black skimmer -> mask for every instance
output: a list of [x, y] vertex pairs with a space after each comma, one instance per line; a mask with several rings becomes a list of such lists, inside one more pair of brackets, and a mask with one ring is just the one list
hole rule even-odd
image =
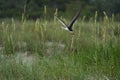
[[80, 14], [80, 9], [79, 9], [75, 16], [73, 18], [69, 25], [66, 24], [63, 20], [59, 18], [55, 15], [55, 16], [58, 20], [63, 26], [62, 28], [65, 30], [69, 31], [70, 33], [74, 34], [73, 29], [72, 30], [73, 25], [78, 18]]

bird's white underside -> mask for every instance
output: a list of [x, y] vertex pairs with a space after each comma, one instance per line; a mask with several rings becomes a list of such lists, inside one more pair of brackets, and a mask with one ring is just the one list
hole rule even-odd
[[70, 30], [66, 27], [62, 27], [64, 26], [60, 27], [65, 30], [69, 31]]
[[67, 28], [69, 27], [61, 27], [61, 28], [70, 32], [70, 33], [74, 33]]

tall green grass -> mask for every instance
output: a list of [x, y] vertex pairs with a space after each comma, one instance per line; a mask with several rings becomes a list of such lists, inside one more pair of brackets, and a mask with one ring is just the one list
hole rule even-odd
[[[94, 79], [98, 80], [104, 76], [106, 76], [111, 80], [118, 80], [120, 79], [119, 74], [120, 76], [120, 22], [115, 22], [113, 18], [108, 18], [105, 12], [104, 13], [104, 17], [103, 21], [98, 22], [97, 17], [98, 13], [96, 11], [95, 17], [91, 18], [88, 22], [84, 21], [85, 17], [79, 19], [74, 25], [74, 30], [75, 34], [73, 38], [70, 33], [61, 29], [60, 26], [62, 25], [55, 19], [55, 17], [53, 21], [38, 19], [35, 21], [23, 19], [20, 21], [13, 19], [7, 19], [1, 20], [0, 27], [0, 46], [1, 44], [2, 48], [0, 51], [1, 56], [2, 55], [7, 55], [7, 57], [0, 57], [0, 80], [52, 80], [59, 80], [57, 79], [64, 80], [89, 80], [88, 78]], [[17, 63], [14, 56], [18, 52], [22, 52], [22, 53], [26, 52], [26, 51], [32, 54], [36, 54], [38, 55], [38, 59], [33, 63], [31, 67], [28, 66], [22, 63]], [[61, 49], [61, 47], [58, 47], [58, 44], [63, 44], [65, 45], [64, 49]], [[69, 49], [71, 41], [71, 37], [72, 39], [72, 47]], [[52, 45], [48, 46], [48, 42], [53, 43]], [[68, 23], [69, 23], [70, 20], [64, 20]], [[57, 10], [56, 8], [56, 13], [54, 14], [57, 14]], [[49, 55], [47, 51], [47, 49], [49, 51]], [[44, 12], [46, 13], [46, 9]]]

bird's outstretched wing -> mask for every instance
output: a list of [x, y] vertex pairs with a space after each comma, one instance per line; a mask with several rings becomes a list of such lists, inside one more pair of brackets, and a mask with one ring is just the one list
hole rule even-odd
[[55, 15], [55, 16], [60, 23], [65, 27], [67, 27], [67, 26], [63, 20], [59, 18]]
[[71, 29], [75, 21], [76, 21], [80, 14], [80, 9], [79, 9], [75, 16], [73, 18], [70, 24], [69, 25], [70, 30]]

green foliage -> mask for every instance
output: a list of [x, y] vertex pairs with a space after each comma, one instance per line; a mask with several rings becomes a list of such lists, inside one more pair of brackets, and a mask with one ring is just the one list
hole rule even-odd
[[[119, 56], [120, 50], [120, 32], [120, 23], [114, 21], [114, 17], [112, 17], [112, 19], [108, 17], [106, 13], [104, 11], [104, 17], [99, 23], [97, 20], [99, 13], [95, 12], [95, 17], [91, 18], [88, 22], [85, 21], [85, 17], [83, 17], [83, 19], [78, 20], [74, 26], [74, 30], [75, 34], [73, 38], [69, 32], [63, 30], [59, 27], [62, 25], [58, 23], [55, 18], [53, 21], [51, 21], [44, 19], [38, 19], [35, 21], [26, 20], [23, 15], [23, 20], [19, 21], [15, 19], [2, 19], [0, 25], [0, 33], [3, 35], [0, 35], [1, 42], [0, 43], [0, 76], [0, 80], [50, 80], [48, 79], [55, 80], [59, 79], [66, 80], [82, 80], [93, 79], [97, 80], [106, 78], [115, 80], [120, 79], [119, 74], [120, 76], [120, 67], [119, 69], [120, 63], [120, 54]], [[32, 57], [30, 56], [33, 55], [32, 58], [34, 58], [33, 63], [30, 59], [30, 62], [31, 63], [27, 62], [25, 64], [24, 59], [29, 61], [28, 57]], [[19, 62], [16, 56], [16, 55], [25, 54], [27, 53], [27, 55], [22, 56], [20, 61]], [[71, 20], [68, 20], [64, 19], [68, 24]], [[56, 9], [56, 13], [57, 15], [57, 11]], [[28, 64], [32, 64], [30, 65], [26, 65]]]
[[120, 11], [119, 9], [120, 1], [118, 0], [73, 0], [75, 1], [71, 0], [0, 0], [0, 18], [9, 17], [22, 18], [20, 17], [23, 13], [26, 17], [27, 18], [35, 19], [40, 18], [44, 18], [42, 17], [46, 14], [44, 14], [44, 6], [48, 6], [47, 7], [48, 12], [46, 16], [49, 18], [52, 18], [53, 15], [56, 8], [57, 8], [60, 14], [60, 15], [65, 16], [67, 15], [68, 17], [74, 14], [74, 11], [75, 13], [77, 9], [81, 8], [81, 16], [85, 16], [89, 18], [94, 15], [95, 11], [98, 11], [100, 15], [98, 16], [103, 16], [103, 11], [105, 11], [108, 15], [109, 16], [113, 15], [111, 14], [119, 15]]

